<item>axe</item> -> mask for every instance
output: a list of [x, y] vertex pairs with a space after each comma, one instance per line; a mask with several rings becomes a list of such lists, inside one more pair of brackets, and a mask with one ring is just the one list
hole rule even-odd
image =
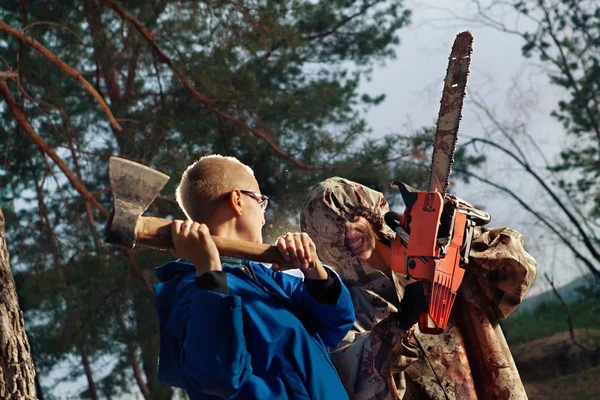
[[[132, 249], [136, 246], [144, 246], [164, 250], [174, 248], [171, 236], [171, 220], [154, 217], [146, 217], [142, 215], [158, 195], [169, 179], [169, 176], [141, 164], [117, 157], [110, 157], [109, 164], [109, 174], [114, 203], [114, 207], [105, 228], [105, 242], [120, 247]], [[283, 257], [276, 246], [211, 236], [221, 256], [238, 258], [267, 263], [277, 263], [282, 266], [292, 266]]]

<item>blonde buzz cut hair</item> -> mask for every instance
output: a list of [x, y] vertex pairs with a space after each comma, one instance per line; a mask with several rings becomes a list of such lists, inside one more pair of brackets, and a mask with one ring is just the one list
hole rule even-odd
[[[181, 180], [176, 190], [176, 201], [189, 220], [206, 223], [215, 210], [220, 198], [249, 179], [254, 179], [254, 171], [234, 157], [215, 154], [202, 157], [187, 168], [182, 175]], [[244, 171], [249, 175], [244, 177]]]

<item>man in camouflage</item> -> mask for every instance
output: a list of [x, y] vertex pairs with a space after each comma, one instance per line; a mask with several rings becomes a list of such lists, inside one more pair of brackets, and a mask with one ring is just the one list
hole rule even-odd
[[356, 312], [356, 323], [344, 340], [332, 353], [332, 358], [351, 397], [358, 399], [380, 399], [385, 400], [408, 399], [527, 399], [526, 395], [511, 355], [497, 320], [507, 317], [520, 303], [536, 276], [537, 262], [523, 249], [523, 236], [510, 228], [476, 229], [466, 273], [446, 331], [440, 335], [428, 335], [420, 333], [417, 326], [410, 328], [403, 327], [399, 311], [401, 300], [409, 283], [405, 277], [386, 268], [377, 269], [351, 252], [346, 237], [348, 223], [358, 215], [369, 222], [375, 236], [379, 241], [391, 243], [394, 234], [384, 222], [384, 216], [390, 209], [382, 194], [352, 181], [337, 177], [326, 180], [314, 186], [304, 204], [301, 215], [301, 227], [315, 242], [320, 259], [334, 267], [350, 291]]

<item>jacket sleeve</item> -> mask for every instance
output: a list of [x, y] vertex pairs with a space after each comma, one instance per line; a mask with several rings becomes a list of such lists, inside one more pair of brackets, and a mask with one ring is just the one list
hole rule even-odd
[[265, 269], [272, 278], [290, 298], [297, 310], [301, 311], [305, 326], [314, 329], [319, 335], [327, 347], [334, 347], [338, 345], [353, 325], [355, 320], [355, 316], [354, 309], [349, 292], [338, 276], [330, 269], [326, 267], [328, 274], [338, 280], [341, 288], [340, 292], [336, 301], [331, 303], [323, 303], [311, 296], [303, 279], [299, 277], [284, 273], [276, 272], [259, 264], [260, 267]]
[[476, 228], [469, 258], [468, 269], [474, 272], [486, 298], [488, 299], [497, 318], [503, 319], [508, 317], [522, 301], [535, 279], [537, 272], [537, 261], [525, 250], [523, 235], [513, 229], [505, 227], [506, 228]]
[[402, 372], [410, 365], [418, 359], [418, 352], [415, 344], [411, 342], [412, 330], [404, 330], [394, 323], [393, 318], [388, 317], [375, 326], [372, 331], [350, 331], [339, 346], [331, 352], [331, 357], [348, 392], [353, 394], [357, 398], [377, 398], [391, 393], [393, 399], [402, 399], [405, 391], [404, 376]]
[[187, 386], [203, 393], [229, 398], [249, 380], [252, 374], [251, 358], [246, 349], [243, 327], [240, 297], [197, 288], [194, 281], [184, 282], [180, 298], [175, 302], [167, 324], [167, 330], [178, 341], [180, 361]]

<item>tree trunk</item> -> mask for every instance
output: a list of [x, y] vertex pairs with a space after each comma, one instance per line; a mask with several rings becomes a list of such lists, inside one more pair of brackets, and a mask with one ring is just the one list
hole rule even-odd
[[89, 390], [89, 395], [92, 400], [98, 400], [99, 398], [97, 392], [97, 390], [93, 376], [87, 352], [83, 344], [82, 344], [77, 347], [81, 356], [88, 384]]
[[145, 400], [152, 400], [152, 398], [149, 387], [144, 380], [140, 368], [138, 358], [136, 354], [136, 346], [128, 336], [127, 327], [123, 315], [119, 312], [117, 312], [117, 320], [122, 332], [123, 338], [125, 342], [127, 349], [130, 361], [135, 379], [143, 395]]
[[23, 315], [19, 307], [14, 279], [11, 272], [4, 230], [5, 223], [3, 213], [0, 207], [0, 399], [36, 399], [35, 384], [35, 371], [27, 336], [24, 327]]

